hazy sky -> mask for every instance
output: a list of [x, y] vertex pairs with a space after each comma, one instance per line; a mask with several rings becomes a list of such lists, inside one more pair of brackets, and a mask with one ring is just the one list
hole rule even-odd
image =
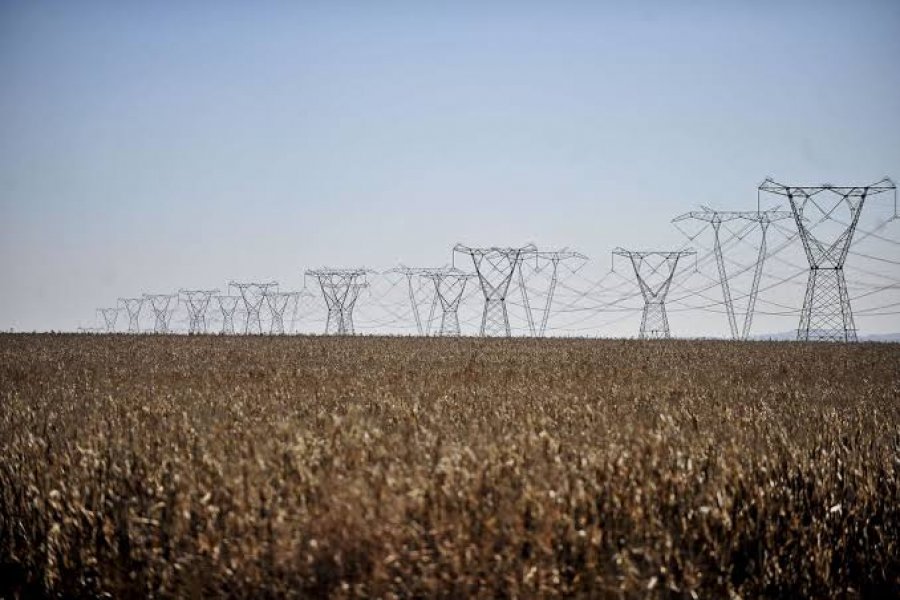
[[394, 2], [41, 2], [5, 0], [0, 12], [0, 328], [64, 329], [92, 321], [95, 309], [127, 294], [221, 285], [233, 278], [279, 279], [285, 288], [297, 288], [306, 267], [445, 263], [453, 244], [574, 246], [593, 258], [598, 279], [614, 246], [661, 247], [685, 242], [668, 221], [702, 203], [722, 208], [755, 208], [757, 184], [768, 174], [787, 182], [869, 183], [887, 175], [900, 179], [900, 2], [458, 2], [450, 3]]

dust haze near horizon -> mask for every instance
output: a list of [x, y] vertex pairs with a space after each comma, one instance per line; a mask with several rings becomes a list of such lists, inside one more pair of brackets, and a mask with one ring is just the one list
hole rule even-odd
[[[70, 330], [93, 321], [95, 309], [124, 296], [189, 287], [221, 287], [230, 279], [279, 280], [287, 290], [300, 287], [305, 268], [329, 265], [387, 269], [398, 264], [439, 265], [449, 261], [452, 244], [569, 246], [591, 257], [585, 276], [596, 281], [608, 270], [613, 247], [682, 247], [685, 237], [669, 224], [673, 217], [702, 205], [745, 210], [756, 208], [756, 187], [766, 175], [787, 183], [867, 184], [888, 176], [900, 180], [900, 2], [699, 2], [675, 9], [668, 3], [461, 3], [440, 7], [411, 3], [39, 3], [6, 1], [0, 12], [0, 330]], [[709, 314], [682, 312], [672, 330], [679, 335], [726, 333], [722, 319], [710, 326]], [[889, 314], [856, 323], [866, 333], [900, 331], [900, 315]], [[900, 280], [898, 245], [887, 244], [880, 272]], [[865, 206], [874, 219], [891, 215], [890, 201], [879, 197]], [[900, 241], [900, 220], [879, 232]], [[622, 325], [626, 334], [638, 328], [633, 319]]]

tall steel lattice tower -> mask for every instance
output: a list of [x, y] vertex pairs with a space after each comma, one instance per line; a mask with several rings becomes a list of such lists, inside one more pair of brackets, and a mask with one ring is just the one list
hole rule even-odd
[[[714, 252], [732, 340], [748, 340], [752, 323], [759, 286], [767, 251], [767, 231], [770, 223], [794, 217], [790, 211], [771, 210], [763, 211], [717, 211], [703, 206], [704, 211], [693, 211], [675, 218], [673, 224], [689, 219], [705, 222], [711, 225], [714, 233]], [[741, 329], [739, 328], [722, 246], [722, 225], [734, 221], [741, 221], [755, 229], [758, 225], [761, 235], [757, 258], [753, 271], [753, 277], [743, 321]], [[742, 235], [749, 235], [750, 231], [742, 231]]]
[[422, 275], [433, 282], [435, 290], [435, 295], [441, 307], [442, 312], [440, 326], [437, 336], [459, 336], [461, 332], [459, 323], [458, 310], [467, 283], [474, 275], [467, 273], [455, 268], [446, 268], [444, 269], [433, 269]]
[[613, 257], [618, 256], [628, 258], [632, 265], [644, 302], [639, 339], [649, 339], [654, 338], [667, 339], [671, 337], [669, 323], [665, 306], [665, 301], [681, 258], [696, 254], [695, 250], [663, 251], [634, 251], [617, 248], [613, 251]]
[[386, 271], [386, 273], [395, 273], [405, 276], [411, 310], [416, 326], [418, 335], [423, 336], [429, 335], [432, 322], [438, 299], [436, 290], [432, 295], [430, 312], [428, 318], [424, 323], [419, 311], [419, 301], [417, 293], [424, 284], [431, 289], [430, 275], [447, 269], [447, 267], [438, 268], [409, 267], [404, 265]]
[[285, 334], [284, 317], [285, 313], [292, 300], [296, 302], [300, 292], [277, 292], [268, 294], [266, 298], [269, 308], [271, 316], [270, 331], [271, 334]]
[[369, 271], [363, 268], [347, 269], [324, 268], [307, 270], [305, 274], [315, 278], [318, 282], [324, 298], [327, 308], [326, 334], [351, 335], [355, 334], [353, 318], [353, 311], [355, 307], [361, 290], [368, 286], [366, 278]]
[[210, 303], [215, 294], [218, 294], [219, 289], [209, 290], [187, 290], [183, 289], [179, 291], [188, 312], [189, 322], [189, 334], [199, 334], [207, 332], [207, 319], [206, 314]]
[[243, 302], [246, 313], [246, 317], [244, 327], [244, 334], [254, 333], [263, 334], [263, 329], [261, 311], [266, 302], [267, 295], [277, 292], [278, 282], [237, 282], [231, 281], [228, 286], [237, 289]]
[[[521, 292], [524, 307], [531, 336], [543, 337], [546, 331], [552, 304], [559, 278], [559, 266], [562, 262], [575, 260], [582, 261], [588, 261], [588, 257], [580, 253], [563, 248], [555, 251], [536, 251], [528, 253], [520, 262], [518, 268], [519, 287]], [[541, 316], [540, 328], [536, 327], [523, 271], [523, 266], [530, 265], [534, 259], [534, 272], [550, 271], [549, 283]]]
[[[844, 273], [844, 266], [863, 207], [868, 197], [891, 191], [896, 195], [896, 186], [890, 179], [885, 178], [871, 185], [856, 187], [825, 184], [814, 186], [787, 186], [767, 178], [759, 187], [759, 193], [769, 193], [787, 197], [810, 268], [797, 336], [800, 341], [857, 341], [857, 332], [854, 321]], [[835, 217], [836, 212], [847, 215], [846, 222]]]
[[154, 315], [154, 333], [161, 334], [169, 333], [169, 324], [174, 311], [171, 305], [173, 298], [177, 303], [178, 294], [146, 294], [144, 297], [149, 303]]
[[454, 259], [457, 253], [469, 255], [473, 262], [485, 300], [480, 330], [480, 336], [502, 336], [509, 337], [511, 333], [506, 301], [510, 283], [524, 257], [538, 249], [532, 244], [517, 248], [504, 248], [498, 247], [476, 248], [458, 244], [453, 249]]
[[140, 314], [144, 304], [145, 298], [143, 297], [136, 298], [121, 298], [120, 301], [124, 307], [128, 315], [129, 322], [128, 327], [128, 333], [136, 334], [140, 332]]
[[218, 304], [223, 320], [221, 332], [223, 334], [233, 335], [236, 333], [234, 321], [234, 317], [237, 310], [238, 304], [241, 300], [240, 296], [230, 295], [217, 295], [215, 298]]
[[117, 306], [112, 308], [101, 308], [96, 311], [101, 315], [104, 325], [104, 331], [108, 333], [114, 333], [116, 330], [116, 325], [120, 309]]

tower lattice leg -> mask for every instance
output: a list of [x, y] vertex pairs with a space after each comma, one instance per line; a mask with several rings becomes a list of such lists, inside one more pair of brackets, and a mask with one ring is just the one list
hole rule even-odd
[[460, 327], [458, 317], [458, 313], [454, 311], [444, 311], [442, 315], [439, 334], [441, 336], [460, 336]]
[[843, 268], [814, 268], [810, 270], [797, 339], [803, 341], [828, 341], [857, 342], [857, 334], [852, 314]]
[[481, 330], [481, 336], [504, 336], [509, 337], [511, 333], [508, 317], [507, 309], [505, 301], [501, 299], [487, 299], [485, 302]]
[[640, 339], [668, 339], [670, 336], [669, 326], [664, 302], [646, 302], [643, 309], [640, 333]]

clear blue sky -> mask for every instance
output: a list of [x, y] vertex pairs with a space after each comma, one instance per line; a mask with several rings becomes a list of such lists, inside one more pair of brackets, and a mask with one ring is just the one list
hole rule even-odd
[[188, 287], [221, 286], [231, 278], [279, 279], [286, 288], [299, 287], [303, 268], [325, 265], [441, 264], [455, 242], [576, 247], [594, 258], [598, 277], [613, 246], [679, 246], [684, 240], [668, 221], [702, 203], [723, 208], [755, 207], [757, 184], [768, 174], [789, 182], [869, 183], [887, 174], [900, 179], [900, 2], [450, 2], [5, 2], [0, 12], [0, 328], [71, 329], [120, 296]]

